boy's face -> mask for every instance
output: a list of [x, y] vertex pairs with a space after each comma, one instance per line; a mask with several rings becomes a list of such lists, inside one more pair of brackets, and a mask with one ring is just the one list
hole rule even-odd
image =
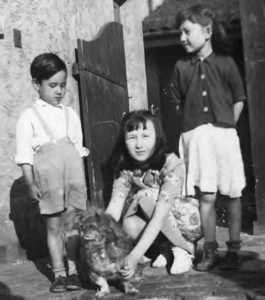
[[150, 158], [154, 152], [156, 143], [156, 134], [154, 125], [152, 121], [148, 120], [146, 122], [146, 128], [143, 127], [142, 123], [137, 130], [134, 130], [126, 133], [125, 137], [125, 141], [128, 152], [131, 157], [135, 160], [139, 162], [143, 162]]
[[56, 106], [61, 103], [66, 91], [66, 87], [67, 73], [63, 70], [58, 72], [47, 80], [42, 80], [42, 82], [40, 83], [34, 82], [35, 89], [38, 91], [40, 99], [50, 104], [51, 105]]
[[211, 33], [211, 28], [210, 26], [206, 26], [204, 27], [198, 23], [194, 23], [188, 20], [186, 20], [181, 24], [180, 29], [181, 34], [180, 39], [182, 45], [185, 49], [187, 53], [189, 53], [198, 52], [202, 50], [206, 44], [206, 43], [210, 41]]

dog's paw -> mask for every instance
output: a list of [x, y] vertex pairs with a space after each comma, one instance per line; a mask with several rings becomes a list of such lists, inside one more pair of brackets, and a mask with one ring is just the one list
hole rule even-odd
[[139, 290], [134, 287], [131, 283], [128, 282], [124, 284], [124, 288], [125, 288], [124, 290], [125, 294], [134, 295], [138, 294], [139, 292]]
[[95, 295], [100, 298], [106, 296], [104, 295], [108, 295], [110, 293], [110, 289], [108, 284], [105, 278], [103, 277], [99, 277], [96, 282], [99, 286], [99, 290], [97, 291]]
[[108, 286], [107, 288], [105, 287], [103, 288], [102, 288], [98, 291], [96, 292], [95, 296], [100, 298], [105, 296], [109, 294], [110, 294], [110, 290]]

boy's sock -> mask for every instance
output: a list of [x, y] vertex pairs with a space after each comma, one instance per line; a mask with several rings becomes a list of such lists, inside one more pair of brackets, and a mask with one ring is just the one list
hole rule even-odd
[[66, 277], [66, 271], [64, 266], [60, 265], [59, 266], [53, 267], [53, 273], [55, 278], [58, 278], [59, 276], [64, 277]]

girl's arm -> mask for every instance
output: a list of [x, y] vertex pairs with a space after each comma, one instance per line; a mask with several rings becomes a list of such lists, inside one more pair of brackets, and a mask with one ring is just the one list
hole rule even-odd
[[171, 155], [168, 159], [166, 164], [161, 186], [160, 191], [159, 198], [156, 205], [151, 219], [148, 223], [140, 239], [136, 245], [127, 258], [127, 265], [124, 269], [123, 276], [126, 278], [130, 278], [134, 274], [138, 260], [144, 255], [147, 250], [152, 244], [158, 235], [163, 225], [165, 218], [167, 218], [170, 210], [173, 204], [174, 199], [180, 196], [183, 183], [184, 175], [184, 165], [182, 161], [178, 159], [175, 155]]
[[151, 219], [144, 230], [142, 235], [139, 241], [134, 248], [127, 257], [125, 266], [122, 275], [127, 279], [133, 276], [136, 269], [137, 264], [139, 260], [145, 253], [152, 244], [158, 235], [162, 227], [164, 221], [168, 214], [170, 210], [171, 206], [168, 201], [167, 203], [163, 202], [158, 202], [156, 206], [153, 214]]
[[234, 105], [234, 115], [235, 123], [239, 122], [238, 121], [244, 106], [244, 102], [240, 101], [241, 102], [236, 102]]
[[123, 174], [122, 172], [120, 177], [114, 180], [111, 199], [106, 209], [106, 213], [110, 214], [116, 221], [120, 220], [124, 205], [125, 205], [125, 201], [128, 195], [130, 188], [129, 179], [125, 171]]

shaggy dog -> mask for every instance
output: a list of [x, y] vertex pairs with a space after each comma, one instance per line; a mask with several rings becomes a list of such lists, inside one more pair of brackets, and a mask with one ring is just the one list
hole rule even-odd
[[133, 245], [130, 237], [123, 231], [121, 227], [112, 217], [101, 210], [89, 208], [89, 210], [81, 215], [79, 220], [81, 240], [81, 264], [85, 269], [85, 273], [89, 275], [89, 279], [99, 287], [99, 291], [95, 295], [101, 297], [110, 293], [108, 282], [112, 282], [115, 286], [127, 294], [135, 294], [139, 292], [130, 283], [122, 277], [120, 272], [124, 265], [125, 256], [131, 251]]

